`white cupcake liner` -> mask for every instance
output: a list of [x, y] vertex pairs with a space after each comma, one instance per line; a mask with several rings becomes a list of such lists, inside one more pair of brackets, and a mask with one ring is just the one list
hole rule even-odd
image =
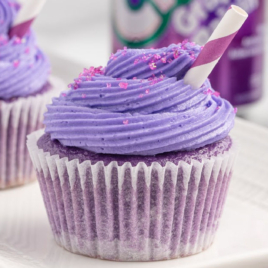
[[42, 120], [43, 122], [43, 115], [46, 110], [46, 106], [50, 101], [52, 97], [58, 95], [61, 90], [63, 90], [63, 84], [59, 79], [52, 77], [48, 80], [52, 87], [52, 89], [38, 95], [25, 98], [21, 97], [14, 101], [8, 102], [0, 100], [0, 189], [3, 189], [20, 185], [33, 181], [36, 177], [26, 146], [26, 138], [28, 134], [43, 127]]
[[203, 251], [212, 244], [222, 211], [236, 154], [235, 143], [231, 149], [220, 156], [200, 162], [193, 160], [191, 164], [181, 161], [176, 165], [169, 162], [163, 167], [155, 161], [149, 166], [142, 162], [134, 167], [128, 161], [121, 166], [115, 161], [105, 166], [102, 160], [93, 165], [89, 160], [79, 164], [77, 159], [68, 162], [67, 157], [61, 158], [57, 155], [51, 155], [37, 147], [37, 141], [43, 133], [43, 129], [35, 132], [28, 136], [27, 145], [33, 162], [37, 172], [41, 190], [52, 230], [57, 243], [69, 251], [97, 258], [122, 261], [144, 261], [170, 259], [191, 255]]

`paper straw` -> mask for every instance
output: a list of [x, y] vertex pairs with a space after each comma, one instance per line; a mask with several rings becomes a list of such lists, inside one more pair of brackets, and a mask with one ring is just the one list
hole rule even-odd
[[25, 35], [34, 20], [40, 12], [42, 8], [46, 1], [47, 0], [27, 0], [27, 2], [23, 3], [23, 4], [9, 32], [9, 37], [11, 38], [14, 36], [21, 38]]
[[186, 74], [184, 78], [184, 83], [190, 85], [195, 89], [197, 89], [201, 87], [211, 72], [220, 59], [231, 42], [249, 15], [244, 10], [237, 6], [231, 5], [231, 6], [226, 13], [215, 30], [214, 31], [208, 41], [203, 48], [195, 61], [192, 66]]

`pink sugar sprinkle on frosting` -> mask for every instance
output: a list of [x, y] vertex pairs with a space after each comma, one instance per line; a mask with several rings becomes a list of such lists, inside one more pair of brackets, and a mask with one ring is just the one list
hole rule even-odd
[[27, 47], [24, 52], [27, 54], [29, 54], [30, 50], [30, 49], [31, 48]]
[[120, 82], [122, 83], [119, 83], [120, 88], [127, 89], [128, 85], [128, 83], [124, 82]]
[[148, 89], [146, 89], [145, 93], [148, 94], [149, 94], [150, 90]]
[[14, 44], [21, 44], [22, 42], [21, 38], [17, 37], [16, 37], [14, 41]]
[[71, 88], [72, 86], [72, 84], [68, 84], [68, 88]]
[[137, 65], [135, 64], [139, 63], [139, 59], [135, 59], [134, 64]]
[[177, 59], [179, 56], [179, 51], [177, 50], [175, 50], [174, 55], [174, 59]]
[[236, 114], [238, 110], [238, 108], [236, 106], [234, 109], [234, 113]]
[[111, 88], [111, 83], [107, 83], [107, 88]]
[[140, 93], [139, 98], [141, 98], [145, 95], [141, 94]]
[[81, 94], [82, 98], [86, 98], [86, 94], [82, 94], [82, 96]]
[[166, 63], [167, 61], [166, 62], [166, 57], [162, 57], [164, 58], [161, 58], [162, 63]]
[[154, 58], [158, 60], [159, 59], [161, 59], [161, 56], [159, 54], [155, 54], [154, 57]]
[[16, 68], [19, 66], [20, 62], [19, 60], [15, 60], [14, 62], [13, 60], [13, 66]]
[[216, 91], [213, 93], [214, 96], [219, 97], [220, 95], [220, 93]]
[[78, 84], [75, 83], [73, 86], [74, 90], [78, 89]]
[[216, 110], [219, 110], [220, 108], [220, 106], [218, 106], [217, 105]]
[[125, 45], [123, 49], [126, 51], [127, 49], [127, 47]]
[[124, 125], [128, 125], [129, 124], [129, 120], [124, 120], [123, 123]]
[[137, 80], [137, 77], [134, 77], [131, 79], [136, 80]]
[[145, 63], [147, 61], [149, 57], [148, 58], [145, 54], [143, 57], [142, 55], [142, 59]]
[[156, 64], [154, 62], [150, 62], [152, 63], [149, 63], [149, 66], [151, 70], [153, 70], [157, 68]]
[[209, 90], [204, 91], [204, 94], [209, 95], [213, 95], [213, 91], [211, 89], [207, 89]]
[[65, 97], [68, 95], [66, 93], [62, 93], [62, 96]]

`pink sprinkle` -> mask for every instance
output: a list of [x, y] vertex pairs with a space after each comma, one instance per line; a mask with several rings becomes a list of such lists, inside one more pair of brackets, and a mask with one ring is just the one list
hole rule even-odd
[[111, 83], [107, 83], [107, 88], [111, 88]]
[[87, 76], [86, 79], [86, 81], [91, 81], [92, 79], [92, 77], [91, 76]]
[[13, 66], [16, 68], [19, 66], [20, 62], [19, 60], [16, 60], [13, 62]]
[[82, 94], [82, 96], [81, 94], [82, 98], [86, 98], [86, 94]]
[[135, 64], [139, 63], [139, 59], [135, 59], [134, 64], [137, 65]]
[[220, 106], [218, 106], [217, 105], [216, 110], [219, 110], [220, 108]]
[[166, 57], [162, 57], [164, 58], [161, 58], [162, 63], [166, 63], [167, 61], [166, 62]]
[[20, 38], [18, 37], [16, 37], [14, 41], [14, 44], [21, 44], [22, 42]]
[[119, 86], [122, 88], [127, 89], [128, 85], [128, 83], [121, 82], [120, 84], [119, 82]]
[[143, 57], [142, 55], [142, 59], [144, 62], [148, 60], [148, 58], [145, 54]]
[[130, 120], [124, 120], [123, 123], [124, 125], [128, 125], [129, 121]]
[[74, 83], [75, 81], [77, 85], [78, 83], [78, 86], [81, 82], [81, 80], [79, 79], [74, 79]]
[[238, 108], [236, 106], [234, 109], [234, 113], [236, 114], [238, 110]]
[[73, 86], [74, 90], [78, 89], [78, 84], [75, 83]]
[[190, 58], [194, 60], [196, 59], [194, 58], [196, 58], [194, 54], [190, 54]]
[[174, 59], [177, 59], [179, 56], [179, 51], [177, 49], [174, 53]]
[[25, 53], [28, 54], [29, 54], [30, 50], [30, 48], [28, 47], [25, 49]]
[[137, 77], [134, 77], [131, 79], [136, 80], [137, 80]]
[[220, 93], [216, 91], [213, 93], [214, 96], [219, 97], [220, 95]]
[[153, 62], [148, 64], [150, 65], [149, 66], [151, 70], [153, 70], [157, 68], [156, 64]]
[[71, 88], [72, 86], [72, 84], [68, 84], [68, 88]]
[[62, 96], [65, 97], [68, 95], [66, 93], [62, 93]]
[[156, 59], [161, 59], [161, 56], [159, 54], [155, 54], [154, 57]]
[[204, 90], [204, 94], [209, 95], [213, 95], [214, 92], [210, 89], [209, 89], [205, 91]]
[[147, 94], [149, 94], [150, 90], [148, 89], [144, 92]]
[[145, 95], [141, 94], [140, 93], [139, 98], [141, 98]]
[[127, 49], [127, 47], [125, 45], [123, 49], [126, 51]]

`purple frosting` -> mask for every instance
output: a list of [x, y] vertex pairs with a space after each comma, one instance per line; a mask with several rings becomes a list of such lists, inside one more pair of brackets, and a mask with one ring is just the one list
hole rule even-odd
[[[85, 70], [70, 86], [70, 90], [65, 92], [59, 97], [54, 99], [52, 104], [48, 106], [48, 111], [45, 115], [46, 132], [50, 134], [52, 139], [58, 139], [62, 145], [76, 147], [97, 153], [131, 155], [154, 155], [174, 151], [190, 151], [213, 143], [226, 137], [234, 124], [234, 109], [229, 102], [221, 98], [218, 93], [212, 90], [208, 79], [199, 90], [194, 90], [180, 79], [191, 66], [201, 48], [190, 43], [184, 43], [177, 45], [172, 45], [167, 48], [143, 50], [124, 49], [111, 56], [105, 72], [101, 68]], [[124, 78], [115, 78], [119, 76]]]
[[22, 39], [15, 37], [9, 40], [8, 32], [11, 25], [15, 18], [19, 8], [18, 4], [14, 1], [0, 0], [0, 17], [2, 21], [0, 23], [0, 99], [7, 100], [16, 97], [26, 97], [39, 91], [47, 82], [50, 70], [50, 65], [47, 58], [43, 53], [36, 45], [36, 41], [34, 33], [30, 30]]

